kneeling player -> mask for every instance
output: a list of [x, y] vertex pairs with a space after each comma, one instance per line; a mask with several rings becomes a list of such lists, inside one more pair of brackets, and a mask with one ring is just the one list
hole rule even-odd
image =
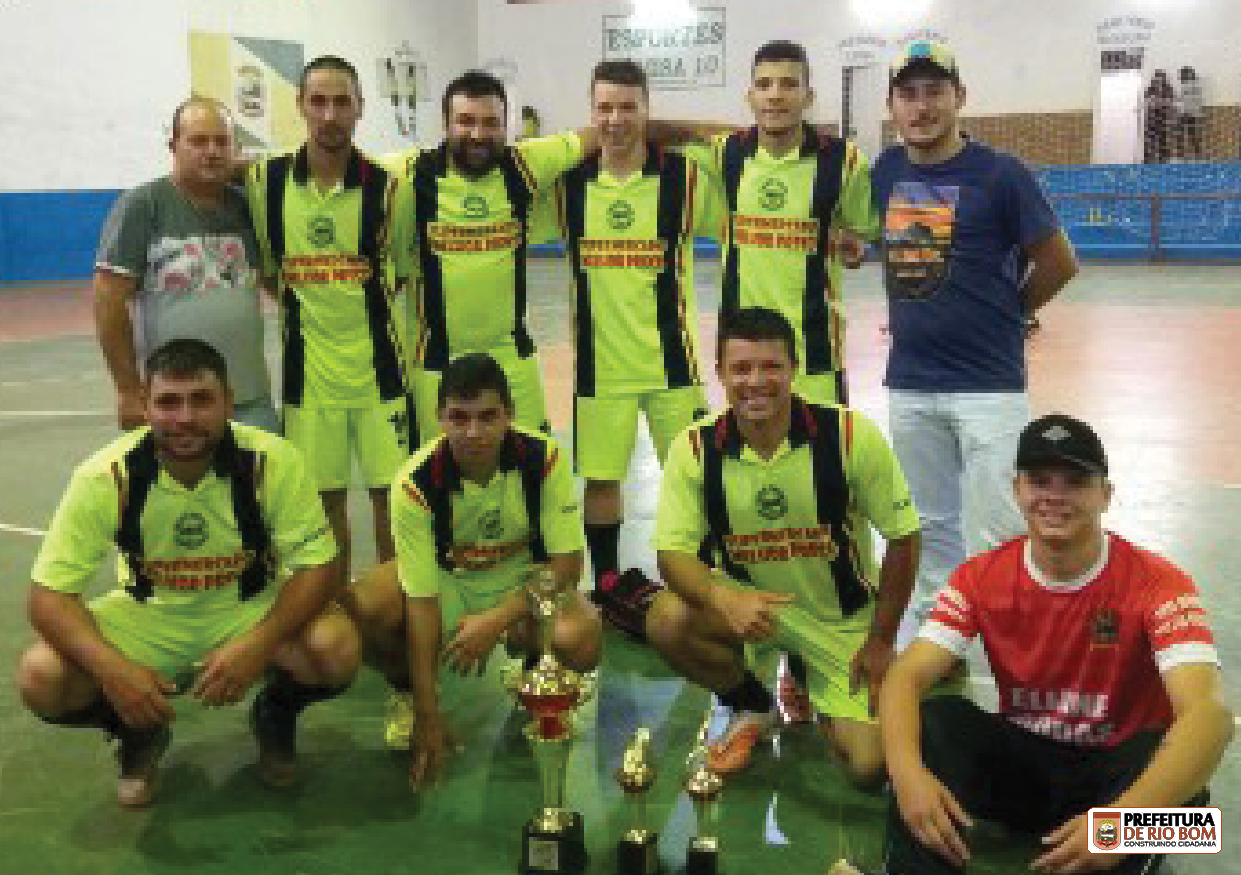
[[[309, 704], [339, 695], [351, 682], [360, 658], [353, 624], [334, 606], [336, 549], [321, 505], [297, 451], [285, 441], [253, 427], [229, 422], [233, 404], [223, 357], [200, 340], [179, 339], [161, 346], [146, 361], [144, 411], [149, 426], [126, 434], [78, 467], [52, 521], [33, 570], [28, 616], [41, 639], [22, 657], [17, 681], [26, 706], [52, 725], [101, 728], [119, 740], [119, 803], [139, 807], [153, 800], [156, 765], [170, 741], [174, 709], [169, 700], [183, 680], [204, 705], [225, 705], [240, 702], [266, 668], [272, 678], [254, 700], [250, 718], [260, 752], [260, 773], [270, 784], [288, 785], [298, 778], [294, 741], [297, 715]], [[120, 587], [86, 605], [81, 596], [115, 543], [126, 561]]]
[[[755, 741], [775, 724], [773, 696], [744, 665], [743, 649], [778, 648], [805, 658], [812, 704], [826, 719], [826, 733], [852, 779], [869, 784], [883, 769], [879, 732], [868, 707], [892, 657], [893, 639], [912, 586], [918, 556], [919, 524], [902, 471], [876, 425], [858, 412], [844, 407], [814, 405], [790, 392], [796, 369], [795, 338], [789, 322], [770, 309], [747, 308], [722, 314], [717, 341], [717, 369], [730, 406], [721, 414], [682, 433], [672, 444], [661, 485], [655, 541], [660, 569], [670, 589], [655, 598], [646, 619], [647, 635], [666, 660], [689, 678], [716, 692], [735, 715], [725, 735], [711, 750], [711, 768], [724, 773], [745, 767]], [[698, 557], [700, 544], [709, 537], [720, 551], [724, 576], [715, 576]], [[874, 568], [870, 528], [872, 524], [888, 540], [881, 570]]]
[[503, 371], [489, 355], [475, 353], [458, 357], [445, 368], [439, 387], [438, 414], [442, 435], [425, 445], [399, 472], [391, 493], [397, 561], [376, 567], [355, 589], [368, 661], [382, 672], [398, 693], [386, 733], [390, 746], [412, 750], [411, 777], [415, 782], [434, 776], [447, 757], [447, 725], [438, 703], [437, 676], [441, 659], [459, 673], [481, 672], [489, 655], [505, 635], [512, 650], [531, 652], [534, 646], [525, 581], [539, 564], [547, 565], [567, 595], [554, 634], [554, 650], [564, 665], [579, 671], [591, 670], [598, 663], [602, 626], [595, 607], [575, 589], [582, 575], [584, 539], [580, 507], [570, 467], [551, 438], [512, 426], [513, 403]]
[[[1103, 530], [1100, 520], [1112, 493], [1103, 446], [1088, 424], [1053, 414], [1030, 423], [1019, 438], [1014, 488], [1029, 534], [960, 565], [918, 635], [891, 669], [879, 699], [886, 757], [895, 797], [889, 818], [887, 871], [893, 875], [932, 875], [965, 871], [970, 854], [961, 832], [974, 816], [1000, 821], [1041, 836], [1045, 851], [1031, 864], [1034, 871], [1053, 873], [1109, 870], [1137, 874], [1157, 871], [1158, 857], [1089, 853], [1087, 811], [1093, 807], [1172, 807], [1198, 802], [1233, 733], [1233, 715], [1221, 701], [1218, 657], [1193, 581], [1169, 562]], [[989, 714], [963, 698], [943, 697], [919, 703], [931, 684], [947, 673], [975, 637], [981, 637], [997, 681], [1001, 713]]]

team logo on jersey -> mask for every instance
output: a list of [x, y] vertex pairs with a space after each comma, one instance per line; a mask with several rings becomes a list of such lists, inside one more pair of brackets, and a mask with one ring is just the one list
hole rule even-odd
[[1092, 646], [1105, 647], [1115, 645], [1119, 637], [1119, 617], [1115, 611], [1110, 609], [1099, 612], [1092, 621]]
[[775, 520], [784, 516], [788, 510], [788, 501], [784, 491], [773, 485], [768, 485], [758, 492], [755, 499], [755, 507], [758, 514], [766, 520]]
[[610, 227], [614, 230], [626, 230], [633, 224], [635, 216], [634, 208], [628, 201], [616, 200], [609, 206], [607, 214]]
[[308, 222], [308, 237], [312, 245], [318, 248], [325, 248], [335, 243], [335, 228], [333, 220], [329, 217], [324, 216], [312, 217]]
[[783, 209], [787, 202], [788, 189], [784, 182], [774, 177], [769, 177], [762, 182], [759, 187], [760, 195], [760, 202], [764, 210], [773, 211]]
[[462, 207], [465, 217], [471, 219], [482, 219], [487, 217], [489, 213], [489, 209], [487, 201], [482, 197], [478, 195], [467, 195], [462, 203]]
[[184, 512], [176, 521], [174, 525], [174, 542], [179, 546], [185, 549], [196, 549], [204, 544], [208, 536], [206, 519], [198, 512]]
[[1101, 849], [1110, 850], [1116, 847], [1120, 841], [1120, 833], [1119, 812], [1093, 812], [1094, 842]]
[[480, 526], [483, 538], [489, 540], [497, 540], [502, 536], [503, 528], [500, 512], [498, 508], [491, 508], [484, 512], [480, 520]]

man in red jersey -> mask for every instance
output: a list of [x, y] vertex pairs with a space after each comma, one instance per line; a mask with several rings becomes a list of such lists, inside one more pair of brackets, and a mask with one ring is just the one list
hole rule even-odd
[[[1207, 783], [1233, 734], [1233, 714], [1221, 701], [1219, 660], [1197, 590], [1188, 576], [1166, 560], [1102, 529], [1101, 518], [1112, 496], [1104, 448], [1094, 431], [1082, 421], [1058, 414], [1038, 418], [1024, 429], [1018, 445], [1014, 491], [1029, 534], [960, 565], [910, 648], [893, 664], [880, 694], [878, 707], [894, 802], [889, 813], [886, 865], [889, 875], [961, 873], [971, 855], [962, 833], [977, 816], [1040, 835], [1043, 852], [1032, 861], [1032, 870], [1056, 874], [1109, 870], [1124, 873], [1154, 873], [1161, 860], [1143, 855], [1093, 855], [1089, 852], [1087, 812], [1091, 807], [1162, 807], [1201, 803]], [[957, 696], [920, 701], [935, 681], [950, 672], [973, 638], [980, 636], [995, 674], [1001, 710], [994, 715]]]

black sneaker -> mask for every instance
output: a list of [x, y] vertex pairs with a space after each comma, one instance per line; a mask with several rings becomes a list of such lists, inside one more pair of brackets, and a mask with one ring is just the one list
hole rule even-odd
[[261, 691], [254, 699], [249, 716], [250, 726], [258, 747], [258, 772], [264, 782], [273, 788], [287, 788], [299, 783], [301, 772], [296, 749], [296, 715], [272, 705]]
[[172, 733], [166, 724], [153, 729], [140, 731], [126, 729], [117, 734], [118, 745], [116, 752], [120, 770], [117, 788], [118, 803], [124, 808], [141, 808], [151, 803], [156, 793], [157, 765], [170, 744]]
[[605, 574], [600, 581], [598, 587], [589, 597], [599, 606], [604, 619], [614, 627], [637, 640], [645, 641], [645, 617], [655, 596], [666, 588], [662, 583], [648, 578], [639, 568], [631, 568], [619, 574], [612, 572]]

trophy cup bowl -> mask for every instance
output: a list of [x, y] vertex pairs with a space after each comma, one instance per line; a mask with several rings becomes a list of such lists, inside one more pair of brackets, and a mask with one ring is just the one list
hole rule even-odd
[[650, 730], [639, 727], [626, 748], [622, 763], [614, 775], [625, 793], [630, 825], [618, 844], [617, 867], [618, 875], [654, 875], [660, 870], [657, 851], [657, 833], [648, 827], [645, 795], [654, 782], [656, 775], [650, 749]]
[[696, 834], [688, 845], [685, 870], [686, 875], [719, 875], [719, 840], [715, 830], [715, 822], [718, 807], [717, 803], [723, 784], [722, 778], [708, 768], [708, 748], [707, 739], [711, 714], [709, 708], [701, 726], [694, 746], [687, 760], [687, 774], [684, 787], [693, 804], [696, 823]]
[[544, 568], [536, 574], [529, 588], [541, 656], [535, 666], [521, 674], [515, 697], [532, 718], [524, 732], [531, 745], [540, 778], [542, 802], [540, 808], [524, 827], [520, 870], [523, 875], [576, 875], [585, 871], [587, 860], [582, 815], [564, 808], [564, 788], [568, 757], [575, 737], [572, 712], [582, 699], [583, 679], [579, 674], [560, 665], [551, 651], [555, 620], [561, 598], [554, 576]]

